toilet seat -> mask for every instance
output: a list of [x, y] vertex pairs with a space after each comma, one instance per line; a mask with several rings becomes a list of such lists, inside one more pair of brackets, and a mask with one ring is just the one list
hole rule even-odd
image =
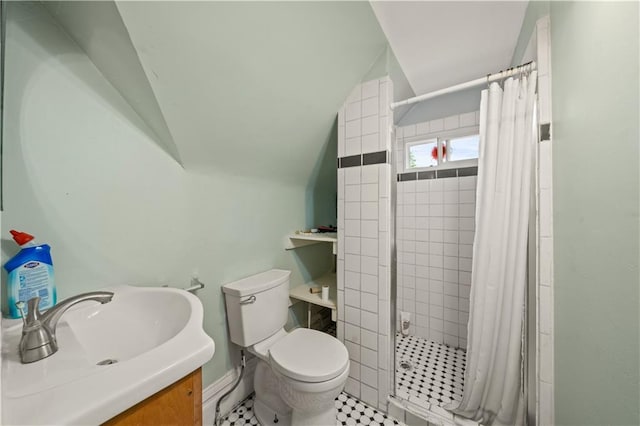
[[342, 374], [349, 365], [349, 357], [345, 346], [337, 339], [327, 334], [315, 330], [299, 328], [293, 331], [275, 343], [269, 350], [271, 366], [281, 374], [295, 380], [313, 383], [328, 381]]

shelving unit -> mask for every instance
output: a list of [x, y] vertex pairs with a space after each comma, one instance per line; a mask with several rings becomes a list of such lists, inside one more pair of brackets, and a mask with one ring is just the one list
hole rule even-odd
[[[294, 299], [301, 300], [307, 302], [307, 324], [310, 325], [311, 321], [311, 304], [322, 306], [331, 309], [331, 317], [332, 321], [336, 321], [337, 317], [337, 282], [335, 273], [330, 272], [313, 281], [297, 286], [290, 290], [290, 297]], [[320, 293], [310, 293], [309, 289], [313, 287], [321, 287], [324, 285], [329, 285], [329, 300], [326, 301], [322, 300]]]
[[312, 234], [292, 234], [287, 237], [287, 241], [285, 244], [285, 249], [290, 250], [309, 245], [321, 243], [332, 243], [332, 252], [335, 256], [337, 253], [337, 233], [317, 233]]
[[[329, 272], [310, 282], [297, 286], [290, 290], [290, 298], [303, 301], [307, 303], [307, 327], [311, 327], [311, 315], [312, 305], [315, 305], [331, 309], [331, 319], [333, 322], [337, 321], [337, 280], [335, 272]], [[290, 250], [314, 244], [327, 243], [331, 243], [334, 257], [333, 271], [335, 271], [335, 255], [337, 255], [337, 233], [297, 233], [286, 236], [285, 249]], [[321, 293], [310, 293], [310, 288], [315, 287], [321, 287], [325, 285], [329, 286], [329, 300], [322, 300]]]

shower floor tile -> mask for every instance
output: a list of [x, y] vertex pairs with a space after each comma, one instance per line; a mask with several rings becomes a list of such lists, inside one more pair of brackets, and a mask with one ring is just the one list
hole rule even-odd
[[397, 396], [411, 400], [416, 403], [427, 403], [439, 406], [444, 406], [453, 401], [461, 402], [466, 362], [466, 353], [464, 349], [450, 347], [446, 345], [413, 336], [404, 336], [398, 334], [396, 340], [396, 362]]
[[[404, 424], [393, 418], [369, 406], [363, 402], [343, 392], [335, 400], [337, 411], [336, 425], [350, 425], [389, 426], [399, 425], [404, 426]], [[260, 425], [253, 412], [253, 402], [254, 395], [251, 395], [234, 409], [227, 417], [223, 418], [221, 425], [226, 426]]]

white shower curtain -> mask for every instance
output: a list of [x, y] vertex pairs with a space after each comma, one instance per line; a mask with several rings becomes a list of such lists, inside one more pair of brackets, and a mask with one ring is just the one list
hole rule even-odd
[[525, 414], [523, 383], [523, 330], [525, 314], [525, 295], [527, 275], [527, 239], [530, 205], [531, 177], [535, 141], [537, 137], [534, 123], [536, 76], [535, 71], [530, 75], [507, 79], [503, 84], [504, 90], [496, 82], [482, 92], [480, 115], [480, 149], [476, 203], [476, 230], [473, 251], [472, 277], [467, 355], [463, 398], [455, 413], [479, 421], [485, 425], [510, 425], [525, 424]]

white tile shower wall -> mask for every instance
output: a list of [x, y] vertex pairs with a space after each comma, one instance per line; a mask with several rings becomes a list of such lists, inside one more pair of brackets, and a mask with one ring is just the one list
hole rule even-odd
[[[391, 164], [384, 163], [338, 169], [338, 257], [337, 261], [338, 301], [337, 337], [347, 346], [351, 361], [351, 368], [345, 391], [373, 406], [386, 411], [387, 397], [391, 388], [393, 371], [389, 354], [392, 336], [390, 312], [391, 259], [390, 252], [392, 234], [391, 217]], [[383, 151], [391, 152], [391, 131], [388, 118], [390, 114], [389, 101], [393, 92], [392, 83], [388, 77], [363, 83], [355, 88], [338, 114], [338, 157]]]
[[456, 347], [466, 347], [471, 271], [474, 229], [476, 175], [438, 179], [398, 182], [397, 222], [398, 264], [398, 286], [397, 311], [409, 312], [411, 316], [410, 334]]
[[[397, 202], [397, 303], [396, 328], [400, 330], [399, 311], [411, 313], [410, 334], [452, 346], [466, 348], [473, 242], [475, 231], [475, 202], [476, 176], [466, 176], [436, 179], [397, 182], [398, 197]], [[477, 127], [479, 119], [479, 112], [472, 112], [398, 128], [396, 135], [397, 170], [404, 170], [404, 146], [407, 138], [414, 141], [416, 137], [433, 138], [440, 132]]]
[[[553, 356], [554, 352], [553, 281], [553, 231], [552, 178], [552, 154], [551, 139], [539, 142], [538, 149], [537, 207], [537, 229], [538, 235], [537, 258], [538, 267], [537, 274], [537, 337], [536, 341], [537, 355], [537, 370], [538, 376], [536, 397], [537, 403], [537, 425], [551, 425], [555, 424], [554, 413], [554, 369]], [[548, 15], [538, 20], [536, 24], [538, 75], [538, 91], [540, 124], [551, 123], [551, 79], [550, 20]]]

